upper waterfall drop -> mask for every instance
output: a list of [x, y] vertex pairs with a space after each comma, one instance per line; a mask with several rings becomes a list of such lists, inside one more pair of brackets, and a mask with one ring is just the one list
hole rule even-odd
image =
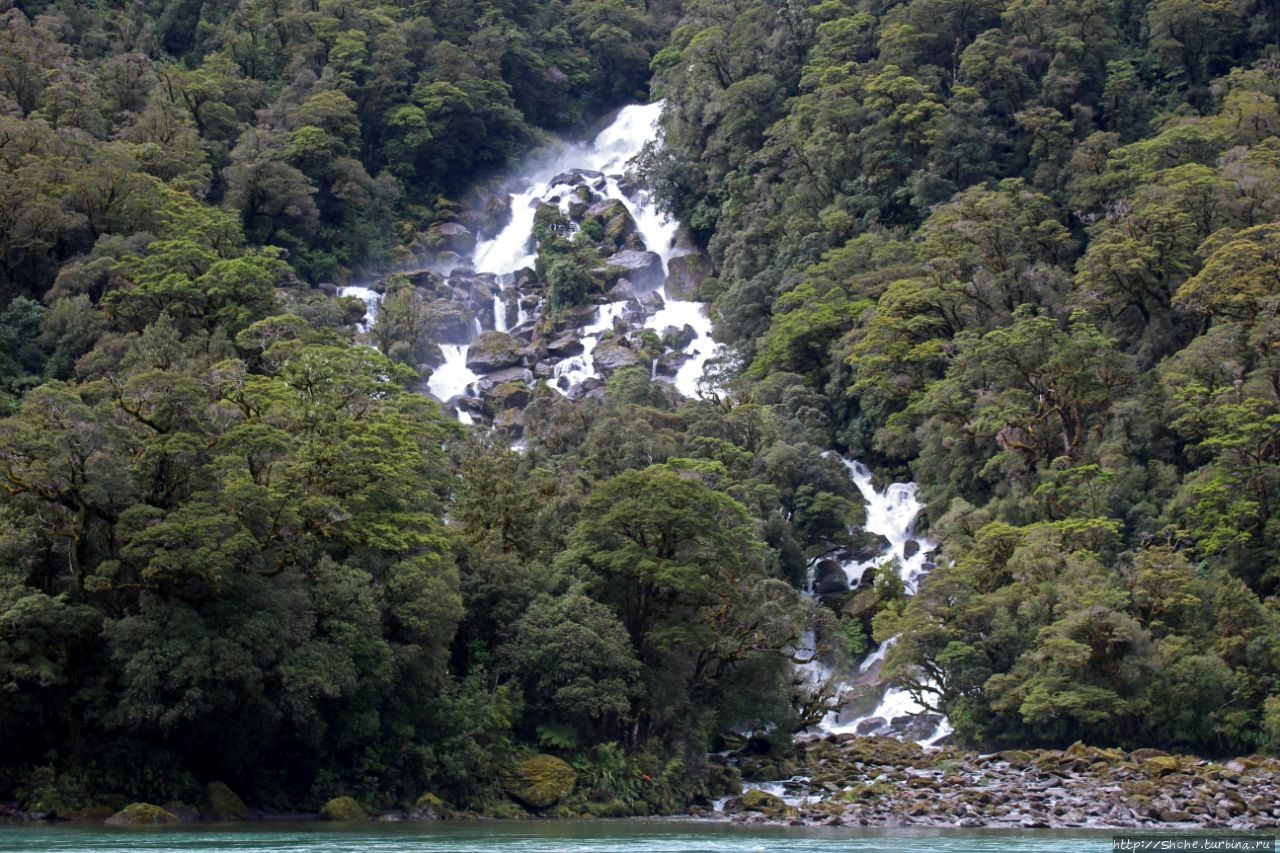
[[627, 197], [614, 176], [624, 173], [629, 163], [658, 133], [663, 101], [645, 105], [631, 105], [620, 110], [615, 119], [590, 142], [567, 144], [521, 179], [511, 197], [512, 219], [495, 237], [477, 243], [473, 256], [475, 272], [499, 274], [510, 273], [533, 265], [537, 255], [530, 245], [537, 205], [555, 197], [556, 179], [574, 170], [599, 174], [599, 187], [607, 197], [622, 200], [635, 219], [646, 246], [663, 258], [664, 268], [673, 253], [678, 223], [661, 215], [650, 201], [646, 190], [640, 193], [644, 198], [638, 203]]
[[[460, 265], [462, 280], [450, 272], [449, 284], [455, 294], [468, 293], [474, 316], [486, 318], [467, 338], [472, 344], [485, 328], [525, 341], [526, 384], [542, 379], [564, 396], [575, 397], [590, 390], [639, 348], [637, 332], [648, 328], [667, 340], [662, 358], [647, 360], [652, 378], [673, 384], [684, 396], [695, 397], [706, 361], [718, 351], [705, 305], [688, 299], [693, 287], [686, 272], [676, 297], [667, 291], [674, 259], [698, 250], [677, 245], [678, 222], [660, 211], [649, 189], [631, 171], [635, 157], [661, 134], [662, 102], [625, 107], [590, 141], [562, 144], [551, 154], [536, 159], [508, 182], [509, 218], [499, 232], [474, 244], [470, 265]], [[578, 232], [593, 215], [611, 224], [626, 219], [622, 234], [599, 245], [599, 268], [590, 271], [598, 283], [603, 275], [610, 301], [596, 304], [594, 317], [572, 309], [555, 318], [557, 338], [541, 337], [546, 327], [537, 317], [545, 301], [545, 284], [529, 273], [538, 259], [534, 228], [540, 208], [558, 208], [572, 232]], [[456, 348], [464, 341], [456, 338], [449, 348], [442, 347], [444, 362], [428, 385], [439, 399], [488, 417], [482, 397], [516, 378], [505, 368], [464, 369], [470, 357]], [[610, 335], [615, 341], [608, 353], [595, 351]]]

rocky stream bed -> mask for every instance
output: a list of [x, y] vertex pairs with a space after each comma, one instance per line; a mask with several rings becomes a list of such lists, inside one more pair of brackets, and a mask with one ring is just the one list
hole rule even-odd
[[[931, 751], [891, 738], [833, 734], [797, 743], [793, 754], [781, 760], [741, 755], [732, 758], [749, 781], [743, 795], [725, 800], [717, 813], [738, 822], [842, 826], [1001, 828], [1119, 828], [1256, 830], [1280, 826], [1280, 759], [1254, 756], [1214, 761], [1143, 748], [1131, 752], [1074, 745], [1064, 750], [1010, 750], [985, 755], [949, 747]], [[795, 773], [787, 781], [777, 781], [781, 773]]]

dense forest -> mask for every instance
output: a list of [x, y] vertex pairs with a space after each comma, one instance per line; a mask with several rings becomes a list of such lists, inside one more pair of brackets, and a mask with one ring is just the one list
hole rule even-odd
[[[820, 0], [536, 0], [211, 0], [126, 4], [0, 1], [0, 740], [0, 799], [59, 815], [136, 800], [194, 802], [215, 778], [268, 807], [303, 808], [349, 793], [373, 809], [410, 804], [429, 791], [451, 806], [512, 815], [512, 766], [539, 752], [562, 757], [579, 780], [563, 813], [633, 814], [677, 811], [727, 784], [706, 752], [752, 730], [781, 742], [822, 715], [832, 697], [793, 672], [805, 631], [838, 663], [897, 633], [885, 671], [951, 717], [960, 742], [990, 746], [1088, 743], [1236, 754], [1280, 748], [1280, 518], [1280, 201], [1280, 12], [1264, 0]], [[726, 348], [715, 390], [687, 401], [639, 367], [615, 372], [602, 396], [573, 402], [545, 387], [531, 389], [521, 452], [499, 433], [465, 428], [442, 413], [402, 354], [430, 333], [391, 309], [363, 344], [360, 301], [333, 297], [333, 285], [393, 267], [483, 184], [552, 134], [579, 132], [614, 106], [665, 97], [664, 138], [637, 165], [715, 265], [701, 289]], [[920, 485], [941, 554], [913, 598], [888, 567], [833, 607], [802, 595], [808, 565], [850, 541], [862, 505], [832, 447]], [[562, 252], [554, 266], [570, 282], [578, 255]]]

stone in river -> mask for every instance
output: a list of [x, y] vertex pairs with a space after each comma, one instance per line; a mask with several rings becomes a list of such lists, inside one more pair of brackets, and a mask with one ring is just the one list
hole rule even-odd
[[660, 256], [653, 252], [633, 250], [624, 250], [613, 255], [605, 260], [606, 267], [630, 281], [637, 294], [662, 287], [665, 279], [662, 260]]
[[471, 345], [467, 356], [466, 365], [469, 369], [478, 373], [485, 373], [519, 365], [522, 359], [520, 342], [505, 333], [494, 331], [484, 331]]

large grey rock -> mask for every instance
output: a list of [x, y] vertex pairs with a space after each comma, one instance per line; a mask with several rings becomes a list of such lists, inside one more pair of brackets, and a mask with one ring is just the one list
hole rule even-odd
[[548, 184], [549, 187], [565, 186], [569, 187], [586, 186], [595, 187], [602, 186], [604, 181], [604, 174], [598, 171], [579, 168], [575, 168], [551, 178]]
[[673, 258], [668, 262], [668, 274], [666, 284], [667, 293], [670, 298], [687, 301], [695, 299], [698, 287], [713, 272], [710, 260], [704, 253], [692, 253]]
[[681, 351], [673, 351], [664, 352], [659, 359], [657, 372], [659, 377], [674, 378], [678, 373], [680, 369], [691, 357], [690, 355]]
[[473, 332], [473, 313], [464, 306], [451, 300], [436, 300], [426, 306], [426, 325], [431, 339], [444, 344], [462, 345], [468, 342]]
[[487, 199], [478, 217], [477, 230], [478, 236], [482, 238], [491, 238], [500, 233], [510, 222], [513, 216], [511, 195], [507, 194], [500, 194]]
[[816, 595], [827, 595], [845, 592], [849, 591], [849, 584], [847, 576], [840, 564], [831, 560], [821, 560], [815, 568], [813, 591]]
[[637, 294], [660, 288], [663, 284], [665, 277], [661, 257], [654, 252], [633, 250], [624, 250], [613, 255], [605, 260], [606, 267], [609, 271], [629, 280]]
[[599, 343], [591, 355], [598, 371], [607, 375], [618, 369], [635, 365], [639, 363], [640, 357], [635, 351], [616, 340], [610, 340]]
[[584, 351], [584, 345], [576, 334], [570, 333], [559, 337], [547, 345], [547, 354], [557, 360], [578, 355]]
[[590, 206], [582, 216], [584, 223], [592, 221], [600, 222], [603, 235], [602, 244], [610, 249], [628, 249], [641, 250], [645, 247], [637, 225], [624, 203], [616, 199], [605, 199]]
[[455, 222], [443, 222], [432, 226], [427, 233], [426, 244], [437, 252], [453, 252], [460, 256], [469, 256], [474, 249], [476, 243], [474, 234], [462, 224]]
[[508, 334], [495, 331], [485, 331], [471, 344], [466, 363], [467, 367], [477, 373], [487, 373], [519, 365], [522, 359], [521, 352], [522, 347], [520, 342]]

